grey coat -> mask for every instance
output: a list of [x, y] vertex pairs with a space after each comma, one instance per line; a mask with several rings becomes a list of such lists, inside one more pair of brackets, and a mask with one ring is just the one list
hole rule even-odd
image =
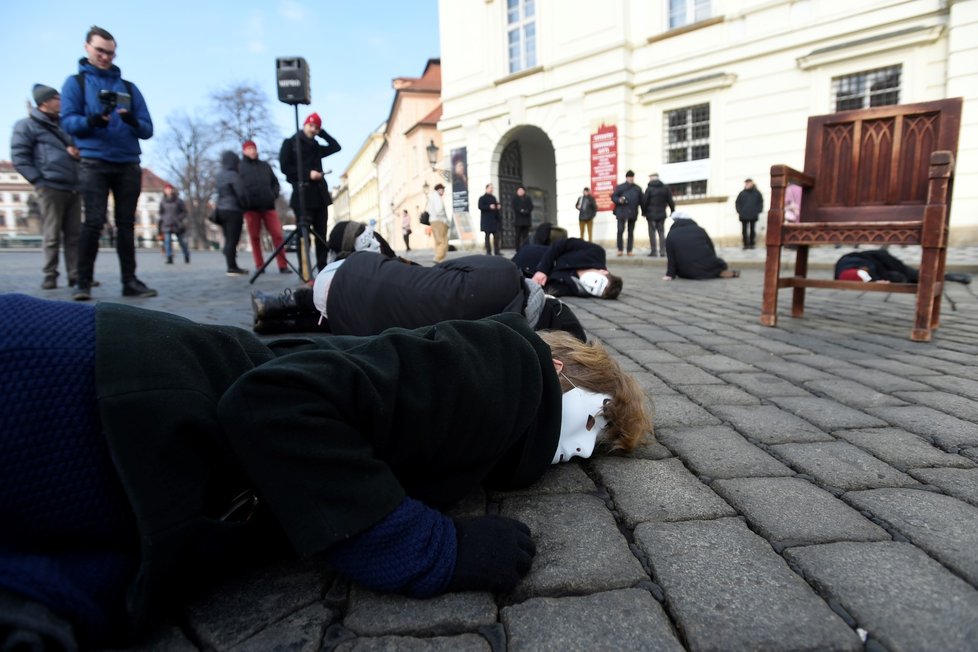
[[58, 190], [73, 191], [77, 190], [78, 183], [77, 162], [67, 151], [67, 147], [74, 144], [72, 139], [60, 128], [58, 121], [43, 113], [37, 107], [31, 107], [30, 116], [17, 122], [14, 128], [11, 141], [11, 154], [12, 162], [17, 171], [36, 187], [46, 187]]

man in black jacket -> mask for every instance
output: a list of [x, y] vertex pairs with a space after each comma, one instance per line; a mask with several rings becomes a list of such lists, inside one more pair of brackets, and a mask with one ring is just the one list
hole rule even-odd
[[[279, 156], [280, 168], [293, 188], [290, 204], [297, 218], [301, 220], [300, 196], [304, 198], [305, 208], [305, 217], [310, 220], [314, 234], [317, 268], [321, 271], [327, 264], [328, 248], [325, 242], [328, 216], [328, 207], [333, 203], [323, 172], [322, 159], [340, 151], [342, 146], [322, 128], [322, 121], [318, 113], [312, 113], [306, 119], [300, 131], [283, 142]], [[302, 169], [298, 169], [296, 157], [296, 142], [297, 138], [300, 146]], [[326, 141], [326, 145], [319, 144], [316, 139], [317, 136]]]
[[548, 245], [528, 244], [514, 255], [512, 260], [521, 270], [525, 276], [544, 288], [547, 293], [556, 296], [597, 297], [607, 299], [617, 299], [623, 287], [622, 279], [610, 273], [607, 268], [604, 247], [576, 238], [560, 238]]
[[634, 174], [633, 170], [627, 170], [625, 182], [617, 186], [612, 195], [612, 200], [614, 204], [614, 213], [617, 219], [617, 255], [622, 257], [625, 247], [623, 241], [623, 234], [627, 225], [627, 255], [633, 256], [634, 232], [635, 223], [643, 198], [643, 193], [639, 186], [634, 183]]
[[[642, 205], [643, 213], [648, 222], [649, 239], [651, 248], [649, 256], [666, 256], [665, 247], [664, 223], [667, 216], [666, 207], [668, 207], [670, 213], [675, 212], [675, 204], [670, 189], [660, 180], [658, 173], [652, 173], [649, 177], [649, 182], [643, 197]], [[656, 235], [658, 235], [658, 249], [657, 244]]]
[[742, 225], [743, 249], [753, 249], [755, 245], [755, 226], [763, 207], [763, 196], [753, 183], [752, 179], [748, 178], [744, 183], [744, 188], [738, 195], [735, 202], [735, 207]]
[[[268, 163], [258, 158], [257, 144], [249, 140], [242, 144], [243, 156], [238, 168], [239, 200], [247, 227], [256, 269], [262, 268], [263, 260], [261, 238], [262, 224], [269, 234], [276, 249], [283, 243], [283, 229], [274, 205], [280, 194], [280, 184], [271, 167]], [[287, 263], [284, 250], [279, 250], [277, 257], [278, 267], [281, 273], [288, 272]]]
[[514, 224], [516, 232], [516, 249], [518, 250], [529, 240], [529, 231], [532, 224], [532, 213], [534, 206], [532, 200], [526, 193], [525, 187], [521, 185], [517, 189], [512, 201], [512, 207], [514, 218]]
[[732, 278], [740, 276], [738, 270], [729, 270], [725, 261], [717, 257], [713, 243], [706, 231], [701, 227], [685, 212], [677, 211], [672, 214], [673, 224], [666, 239], [667, 271], [662, 280], [670, 281], [677, 277], [695, 280], [718, 278]]

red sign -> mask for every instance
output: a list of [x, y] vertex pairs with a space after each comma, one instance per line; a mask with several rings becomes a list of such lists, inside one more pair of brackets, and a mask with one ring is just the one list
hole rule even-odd
[[591, 194], [595, 199], [598, 211], [611, 211], [614, 207], [611, 198], [617, 179], [617, 126], [613, 125], [609, 126], [602, 124], [596, 133], [592, 133], [590, 141], [591, 149]]

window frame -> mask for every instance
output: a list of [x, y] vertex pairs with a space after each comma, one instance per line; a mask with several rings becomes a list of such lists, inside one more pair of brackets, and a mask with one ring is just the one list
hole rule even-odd
[[[506, 32], [507, 70], [510, 75], [519, 73], [537, 66], [537, 44], [539, 37], [536, 27], [537, 11], [536, 0], [507, 0], [505, 8], [506, 16]], [[515, 7], [517, 15], [515, 21], [511, 15]], [[514, 47], [518, 50], [514, 55]]]
[[[831, 77], [831, 99], [833, 112], [861, 109], [899, 104], [904, 78], [903, 63], [898, 63]], [[873, 88], [879, 84], [890, 81], [895, 77], [897, 84]], [[855, 90], [843, 86], [857, 86]], [[859, 104], [855, 106], [857, 99]]]
[[[711, 133], [710, 126], [713, 112], [711, 102], [705, 101], [662, 111], [663, 143], [663, 171], [669, 170], [670, 166], [683, 165], [688, 173], [697, 177], [696, 171], [707, 172], [702, 178], [691, 178], [667, 183], [675, 198], [685, 200], [708, 197], [709, 187], [709, 173], [711, 149]], [[685, 156], [682, 160], [670, 161], [672, 151], [684, 151]], [[673, 118], [679, 114], [683, 114], [683, 123], [677, 123]], [[678, 130], [684, 131], [683, 138], [673, 140]], [[706, 120], [702, 120], [705, 109]]]
[[[673, 30], [691, 25], [713, 17], [713, 11], [712, 0], [665, 0], [665, 9], [666, 25], [668, 30]], [[682, 5], [682, 12], [681, 16], [677, 14], [674, 5]], [[705, 9], [704, 15], [700, 15], [703, 9]]]

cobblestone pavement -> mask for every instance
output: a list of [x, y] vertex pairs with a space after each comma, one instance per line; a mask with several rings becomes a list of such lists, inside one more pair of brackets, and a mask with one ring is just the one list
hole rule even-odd
[[[626, 283], [620, 301], [570, 300], [588, 331], [616, 352], [624, 367], [636, 374], [655, 406], [656, 440], [629, 457], [608, 457], [554, 467], [536, 485], [519, 492], [474, 495], [456, 509], [459, 514], [494, 512], [516, 517], [530, 525], [539, 550], [530, 573], [511, 595], [455, 594], [424, 601], [378, 595], [339, 580], [329, 571], [309, 562], [279, 563], [244, 575], [189, 604], [138, 650], [611, 650], [978, 650], [978, 302], [972, 288], [950, 284], [940, 327], [931, 343], [911, 343], [912, 296], [810, 290], [805, 320], [787, 317], [788, 296], [782, 297], [779, 327], [759, 326], [762, 252], [722, 251], [744, 274], [736, 280], [664, 282], [662, 259], [610, 259]], [[139, 276], [162, 293], [155, 299], [121, 299], [113, 252], [101, 252], [95, 297], [183, 314], [198, 321], [250, 325], [247, 278], [226, 278], [217, 253], [195, 254], [191, 265], [164, 266], [158, 253], [140, 253]], [[39, 297], [69, 298], [68, 289], [41, 291], [40, 252], [0, 252], [0, 291], [22, 290]], [[275, 273], [260, 277], [254, 287], [271, 292], [295, 284], [296, 278]], [[974, 251], [956, 251], [950, 262], [975, 269]], [[832, 262], [839, 253], [831, 250], [812, 261]], [[430, 263], [430, 250], [417, 258]]]

